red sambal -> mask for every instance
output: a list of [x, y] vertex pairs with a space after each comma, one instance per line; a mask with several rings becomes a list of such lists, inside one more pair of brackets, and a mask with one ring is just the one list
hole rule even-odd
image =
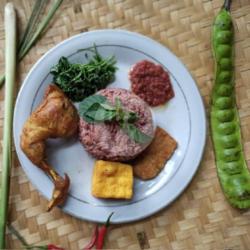
[[151, 106], [157, 106], [165, 103], [173, 97], [174, 97], [174, 92], [170, 80], [168, 73], [165, 71], [161, 65], [157, 65], [147, 60], [144, 60], [139, 62], [134, 65], [130, 72], [130, 78], [132, 91], [141, 98], [145, 101]]

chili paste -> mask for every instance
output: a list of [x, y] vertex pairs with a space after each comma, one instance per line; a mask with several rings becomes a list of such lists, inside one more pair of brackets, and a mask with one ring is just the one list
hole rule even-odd
[[135, 64], [131, 70], [129, 76], [130, 78], [132, 91], [146, 102], [151, 106], [157, 106], [165, 103], [170, 100], [174, 96], [174, 92], [171, 84], [168, 72], [165, 71], [161, 65], [157, 65], [147, 60], [143, 60]]

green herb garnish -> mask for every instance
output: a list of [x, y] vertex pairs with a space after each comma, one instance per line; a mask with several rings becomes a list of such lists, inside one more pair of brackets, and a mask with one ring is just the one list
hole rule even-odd
[[136, 142], [141, 143], [145, 143], [151, 140], [152, 138], [146, 134], [141, 132], [134, 124], [128, 123], [122, 123], [121, 126], [125, 133]]
[[114, 57], [102, 58], [95, 47], [92, 49], [88, 49], [84, 51], [89, 51], [94, 54], [92, 58], [87, 64], [70, 63], [67, 58], [61, 57], [57, 65], [52, 68], [50, 72], [54, 77], [54, 83], [59, 86], [62, 90], [72, 101], [77, 102], [81, 101], [85, 98], [93, 94], [97, 91], [106, 87], [110, 83], [114, 80], [115, 76], [116, 69], [115, 64], [116, 62]]
[[116, 98], [115, 105], [110, 104], [104, 96], [98, 95], [93, 95], [86, 98], [80, 103], [79, 110], [79, 114], [86, 122], [91, 123], [109, 122], [113, 121], [117, 122], [126, 134], [137, 143], [145, 143], [149, 142], [152, 138], [146, 134], [140, 131], [134, 124], [139, 118], [135, 112], [127, 111], [123, 109], [122, 104], [119, 98]]

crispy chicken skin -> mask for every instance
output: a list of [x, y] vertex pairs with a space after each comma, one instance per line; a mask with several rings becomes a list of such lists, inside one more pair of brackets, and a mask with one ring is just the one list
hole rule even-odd
[[50, 84], [46, 90], [42, 103], [38, 107], [31, 115], [25, 123], [21, 135], [21, 147], [23, 151], [30, 160], [49, 175], [52, 179], [54, 181], [55, 187], [52, 199], [49, 204], [48, 210], [49, 210], [56, 205], [62, 204], [65, 199], [69, 186], [69, 179], [66, 174], [64, 179], [61, 177], [50, 167], [46, 161], [45, 149], [46, 147], [45, 141], [49, 138], [66, 138], [72, 136], [77, 132], [79, 119], [77, 111], [71, 102], [57, 86]]

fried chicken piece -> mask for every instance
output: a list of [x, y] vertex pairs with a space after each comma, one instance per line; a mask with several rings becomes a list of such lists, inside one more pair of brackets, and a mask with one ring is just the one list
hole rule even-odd
[[55, 185], [52, 198], [48, 207], [48, 211], [52, 209], [55, 206], [63, 203], [66, 197], [70, 182], [68, 177], [65, 173], [65, 180], [51, 168], [46, 161], [45, 148], [46, 148], [45, 141], [49, 138], [67, 138], [73, 135], [77, 132], [79, 119], [77, 111], [71, 102], [57, 86], [53, 85], [49, 85], [46, 91], [42, 102], [34, 112], [33, 112], [24, 125], [21, 136], [21, 142], [20, 142], [22, 150], [31, 161], [49, 175], [52, 179]]

